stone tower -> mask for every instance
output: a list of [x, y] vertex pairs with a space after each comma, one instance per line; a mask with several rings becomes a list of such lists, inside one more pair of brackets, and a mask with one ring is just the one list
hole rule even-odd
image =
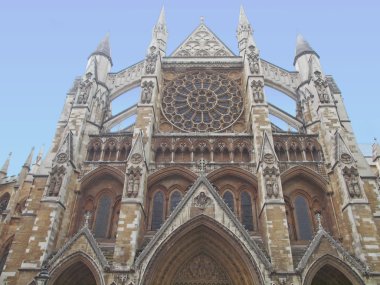
[[[241, 6], [237, 31], [238, 54], [230, 50], [202, 21], [177, 49], [168, 56], [166, 48], [168, 34], [163, 9], [160, 14], [144, 59], [118, 72], [111, 72], [112, 61], [108, 34], [89, 57], [83, 76], [76, 78], [66, 98], [53, 141], [45, 157], [41, 150], [33, 164], [33, 149], [18, 176], [7, 177], [10, 156], [0, 171], [0, 209], [2, 216], [0, 227], [0, 283], [10, 285], [38, 284], [43, 285], [141, 285], [217, 284], [223, 285], [284, 284], [380, 284], [380, 248], [379, 145], [375, 145], [372, 169], [359, 150], [339, 89], [332, 76], [324, 74], [319, 56], [302, 36], [297, 37], [294, 71], [288, 71], [262, 59], [248, 18]], [[264, 88], [273, 88], [294, 100], [297, 111], [295, 117], [267, 101]], [[112, 114], [111, 101], [135, 88], [140, 88], [141, 94], [138, 102], [118, 114]], [[133, 116], [136, 122], [122, 130], [114, 131], [116, 125]], [[292, 127], [284, 131], [271, 121], [273, 115]]]

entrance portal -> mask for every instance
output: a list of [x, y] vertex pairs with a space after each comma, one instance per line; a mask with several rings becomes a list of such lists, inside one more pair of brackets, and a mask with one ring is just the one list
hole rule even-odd
[[70, 266], [60, 274], [58, 278], [54, 281], [53, 281], [52, 285], [68, 285], [66, 284], [75, 285], [97, 285], [97, 283], [93, 274], [89, 268], [83, 263], [83, 262], [79, 261]]

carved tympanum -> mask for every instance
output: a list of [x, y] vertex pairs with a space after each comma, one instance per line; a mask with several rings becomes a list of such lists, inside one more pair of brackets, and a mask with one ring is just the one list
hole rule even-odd
[[204, 209], [212, 203], [212, 199], [205, 194], [204, 192], [200, 192], [199, 195], [194, 198], [194, 206], [198, 208]]

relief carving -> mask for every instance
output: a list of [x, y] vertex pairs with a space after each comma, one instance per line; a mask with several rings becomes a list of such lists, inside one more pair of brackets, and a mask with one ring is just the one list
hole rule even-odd
[[145, 70], [147, 74], [151, 74], [155, 73], [156, 67], [156, 63], [158, 56], [157, 48], [155, 46], [151, 46], [150, 49], [150, 53], [147, 55], [146, 60], [146, 65]]
[[329, 95], [328, 92], [328, 84], [322, 77], [322, 75], [320, 71], [315, 71], [314, 74], [315, 75], [314, 84], [316, 89], [321, 103], [329, 103], [330, 101]]
[[259, 65], [259, 55], [256, 51], [256, 48], [252, 45], [248, 47], [249, 51], [249, 54], [248, 52], [247, 57], [248, 59], [250, 72], [253, 74], [255, 74], [259, 73], [260, 70]]
[[275, 167], [266, 167], [263, 171], [263, 176], [264, 176], [266, 191], [268, 199], [269, 198], [278, 198], [279, 196], [279, 186], [277, 181], [278, 179], [279, 174], [279, 170]]
[[86, 104], [91, 90], [92, 86], [93, 83], [91, 79], [92, 77], [92, 73], [90, 72], [89, 71], [86, 75], [86, 79], [81, 82], [79, 86], [79, 92], [77, 102], [79, 104]]
[[212, 202], [211, 198], [207, 196], [204, 192], [200, 192], [200, 194], [194, 198], [194, 206], [201, 209], [205, 209], [208, 206], [212, 204]]
[[52, 170], [51, 174], [50, 175], [50, 183], [49, 183], [47, 195], [55, 197], [58, 196], [60, 190], [62, 185], [63, 180], [65, 173], [65, 169], [63, 166], [57, 167], [59, 166], [55, 166]]
[[134, 169], [133, 167], [129, 169], [127, 173], [127, 183], [126, 196], [129, 198], [133, 198], [137, 197], [139, 191], [141, 176], [141, 171], [139, 167], [135, 168]]
[[151, 102], [151, 100], [153, 92], [154, 85], [153, 81], [144, 81], [142, 85], [142, 91], [141, 102], [147, 104]]
[[262, 81], [257, 81], [253, 80], [251, 83], [252, 93], [254, 101], [254, 102], [258, 103], [262, 103], [264, 100], [264, 94], [263, 89], [264, 85]]
[[362, 197], [362, 193], [361, 191], [359, 174], [356, 168], [352, 167], [351, 168], [345, 167], [343, 170], [343, 174], [344, 178], [347, 188], [349, 194], [351, 198], [360, 198]]

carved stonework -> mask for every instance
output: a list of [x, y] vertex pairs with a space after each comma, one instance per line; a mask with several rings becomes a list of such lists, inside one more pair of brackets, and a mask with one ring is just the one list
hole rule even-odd
[[144, 81], [142, 84], [142, 89], [141, 102], [147, 104], [151, 102], [151, 100], [153, 92], [154, 85], [153, 81]]
[[264, 100], [264, 94], [263, 90], [264, 84], [262, 81], [257, 81], [253, 80], [251, 83], [252, 93], [253, 98], [256, 103], [262, 103]]
[[248, 59], [250, 72], [253, 74], [258, 74], [260, 70], [259, 65], [259, 55], [256, 50], [256, 48], [252, 45], [248, 47], [249, 51], [249, 54], [248, 52], [247, 57]]
[[194, 198], [194, 206], [201, 209], [205, 209], [207, 207], [212, 204], [212, 199], [205, 194], [204, 192], [200, 192], [200, 194]]
[[279, 196], [279, 187], [278, 182], [279, 170], [275, 167], [267, 167], [263, 170], [264, 182], [265, 180], [266, 193], [268, 198], [278, 198]]
[[265, 155], [264, 153], [263, 160], [264, 162], [268, 164], [273, 164], [275, 162], [275, 158], [273, 154], [267, 153]]
[[142, 160], [142, 158], [141, 154], [137, 153], [134, 153], [131, 157], [131, 163], [135, 164], [139, 164]]
[[213, 259], [208, 256], [204, 254], [200, 254], [192, 259], [190, 262], [186, 263], [184, 267], [179, 270], [176, 275], [174, 285], [191, 284], [207, 284], [224, 285], [228, 285], [232, 284], [225, 270], [218, 265]]
[[133, 167], [129, 169], [127, 173], [127, 187], [126, 196], [129, 198], [133, 198], [137, 197], [139, 190], [141, 178], [141, 170], [139, 167], [135, 168], [134, 169]]
[[135, 284], [130, 278], [128, 275], [129, 274], [124, 274], [120, 273], [122, 274], [117, 274], [114, 279], [114, 282], [110, 285], [133, 285]]
[[215, 57], [234, 56], [215, 35], [204, 25], [200, 25], [198, 29], [176, 50], [173, 55], [175, 57]]
[[56, 158], [57, 163], [61, 164], [65, 163], [68, 159], [68, 155], [65, 153], [59, 153], [57, 156], [57, 160]]
[[63, 180], [65, 173], [66, 172], [64, 167], [63, 166], [57, 167], [59, 166], [54, 166], [50, 175], [50, 182], [48, 188], [47, 195], [50, 196], [58, 196], [60, 190], [62, 185]]
[[92, 87], [93, 82], [92, 81], [92, 74], [93, 73], [89, 72], [86, 75], [86, 79], [81, 82], [79, 86], [79, 92], [77, 100], [78, 105], [79, 104], [86, 104]]
[[156, 69], [156, 62], [158, 58], [158, 52], [156, 47], [155, 46], [151, 46], [150, 49], [150, 51], [146, 58], [146, 63], [145, 70], [147, 74], [151, 74], [155, 73]]
[[315, 77], [314, 80], [314, 84], [316, 89], [321, 103], [329, 103], [330, 101], [330, 99], [328, 91], [328, 84], [322, 77], [322, 75], [320, 71], [315, 71], [314, 73]]
[[218, 72], [206, 71], [194, 71], [180, 74], [173, 80], [166, 81], [163, 92], [162, 107], [163, 113], [167, 120], [179, 129], [189, 132], [216, 132], [221, 131], [229, 127], [237, 121], [243, 112], [244, 101], [240, 87], [240, 78], [232, 78], [227, 74]]
[[360, 183], [360, 179], [359, 174], [356, 168], [355, 167], [351, 167], [351, 168], [346, 167], [342, 170], [348, 193], [351, 198], [360, 198], [362, 197], [362, 193]]
[[353, 159], [351, 155], [347, 153], [343, 153], [342, 155], [341, 153], [340, 160], [341, 162], [345, 164], [349, 164], [353, 162]]

